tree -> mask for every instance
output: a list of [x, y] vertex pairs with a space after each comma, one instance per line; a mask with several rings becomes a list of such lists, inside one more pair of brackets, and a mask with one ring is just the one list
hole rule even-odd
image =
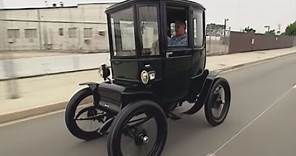
[[275, 29], [271, 29], [273, 30], [266, 31], [265, 34], [275, 35]]
[[250, 33], [248, 32], [255, 33], [256, 31], [256, 30], [252, 28], [250, 28], [249, 26], [245, 28], [244, 31], [245, 32]]
[[291, 36], [296, 36], [296, 21], [293, 23], [292, 23], [286, 27], [285, 34]]

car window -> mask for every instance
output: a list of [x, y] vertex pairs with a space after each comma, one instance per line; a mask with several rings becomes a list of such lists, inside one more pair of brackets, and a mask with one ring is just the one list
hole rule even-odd
[[111, 14], [111, 21], [112, 35], [114, 54], [114, 56], [135, 56], [136, 54], [135, 40], [134, 25], [134, 17], [133, 8], [130, 8]]
[[159, 55], [159, 40], [158, 38], [159, 34], [157, 16], [157, 7], [153, 6], [146, 6], [144, 7], [139, 7], [139, 14], [140, 26], [142, 45], [143, 45], [142, 50], [142, 55], [146, 56], [149, 55]]

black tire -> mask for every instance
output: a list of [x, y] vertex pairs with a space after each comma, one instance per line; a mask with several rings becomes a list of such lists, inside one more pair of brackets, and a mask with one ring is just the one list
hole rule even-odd
[[[108, 137], [108, 145], [107, 147], [109, 156], [152, 156], [160, 156], [162, 152], [165, 145], [167, 134], [167, 120], [165, 114], [160, 106], [155, 103], [151, 101], [144, 100], [129, 104], [117, 115], [115, 120], [112, 125], [110, 134]], [[153, 144], [153, 138], [152, 133], [148, 133], [147, 131], [149, 128], [149, 123], [146, 126], [147, 129], [144, 129], [145, 126], [138, 126], [134, 129], [130, 128], [134, 126], [128, 125], [129, 123], [135, 120], [129, 121], [134, 117], [145, 112], [146, 117], [148, 118], [146, 122], [149, 122], [155, 121], [157, 129], [153, 132], [157, 131], [155, 135], [154, 134], [155, 141]], [[137, 145], [137, 137], [132, 138], [130, 134], [129, 138], [127, 132], [132, 132], [136, 133], [132, 136], [137, 136], [142, 135], [136, 132], [143, 132], [147, 137], [151, 137], [152, 141], [145, 144], [143, 140]], [[125, 143], [123, 138], [128, 138], [129, 142]], [[151, 146], [151, 150], [145, 150], [145, 147], [148, 147]], [[137, 150], [130, 150], [134, 145]], [[137, 154], [142, 151], [145, 151], [145, 153]]]
[[[89, 140], [103, 136], [97, 130], [91, 131], [86, 131], [81, 128], [77, 123], [75, 119], [76, 115], [77, 107], [79, 106], [80, 102], [86, 98], [92, 96], [93, 98], [92, 91], [89, 89], [91, 88], [84, 88], [76, 93], [70, 100], [66, 108], [65, 115], [65, 122], [68, 129], [71, 133], [71, 134], [80, 139], [85, 140]], [[92, 106], [92, 107], [96, 108], [93, 106]]]
[[[222, 78], [217, 78], [219, 79], [216, 79], [210, 91], [207, 101], [205, 105], [205, 115], [207, 120], [209, 124], [213, 126], [217, 126], [224, 122], [225, 119], [228, 113], [230, 107], [231, 93], [229, 84], [226, 79]], [[216, 109], [220, 109], [222, 111], [218, 114], [220, 115], [213, 115], [216, 114], [212, 111]], [[221, 93], [221, 89], [223, 89], [223, 94]], [[218, 98], [223, 98], [224, 96], [224, 100]], [[222, 109], [220, 108], [223, 107]]]

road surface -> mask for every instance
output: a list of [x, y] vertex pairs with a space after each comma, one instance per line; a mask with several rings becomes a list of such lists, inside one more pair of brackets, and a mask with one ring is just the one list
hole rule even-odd
[[[262, 156], [295, 155], [296, 151], [296, 140], [295, 136], [296, 128], [295, 116], [296, 104], [296, 54], [283, 57], [247, 66], [231, 71], [222, 74], [230, 83], [232, 91], [232, 99], [230, 111], [228, 117], [221, 126], [213, 128], [206, 123], [204, 115], [202, 111], [192, 116], [185, 116], [184, 119], [176, 121], [169, 120], [169, 133], [163, 156], [204, 156], [208, 155], [225, 156], [243, 156], [258, 155]], [[87, 142], [82, 141], [75, 138], [71, 135], [65, 127], [64, 120], [64, 111], [51, 115], [0, 127], [0, 155], [7, 156], [80, 156], [84, 155], [101, 156], [106, 156], [106, 137]]]

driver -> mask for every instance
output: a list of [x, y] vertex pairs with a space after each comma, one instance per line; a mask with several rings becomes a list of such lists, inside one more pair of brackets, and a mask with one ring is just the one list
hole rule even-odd
[[176, 35], [171, 38], [168, 38], [168, 46], [187, 46], [188, 43], [187, 40], [186, 25], [184, 21], [178, 20], [176, 21], [175, 22], [175, 33]]

